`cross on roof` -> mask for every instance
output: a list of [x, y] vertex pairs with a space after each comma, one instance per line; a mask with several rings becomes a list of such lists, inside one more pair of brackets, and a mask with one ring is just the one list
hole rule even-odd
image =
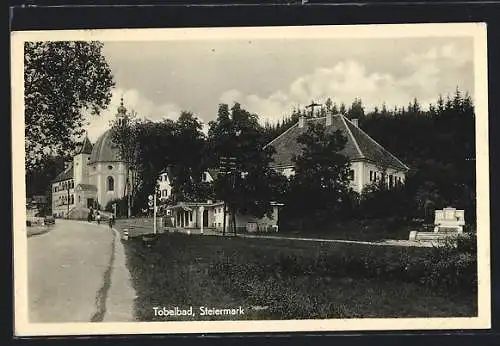
[[309, 108], [311, 108], [311, 114], [313, 117], [314, 113], [314, 109], [315, 107], [319, 107], [322, 105], [317, 103], [316, 103], [313, 101], [310, 102], [312, 103], [304, 107]]

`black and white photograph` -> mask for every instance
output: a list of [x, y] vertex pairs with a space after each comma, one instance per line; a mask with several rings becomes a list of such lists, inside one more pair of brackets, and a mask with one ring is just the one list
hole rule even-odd
[[489, 184], [486, 24], [480, 23], [433, 24], [147, 29], [12, 32], [12, 85], [15, 329], [18, 336], [52, 335], [221, 333], [256, 332], [481, 329], [490, 327]]

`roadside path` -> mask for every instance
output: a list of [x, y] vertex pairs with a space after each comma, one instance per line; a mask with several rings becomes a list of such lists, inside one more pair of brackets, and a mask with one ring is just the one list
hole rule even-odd
[[105, 225], [99, 225], [76, 221], [58, 219], [49, 232], [27, 238], [28, 260], [28, 296], [29, 322], [34, 323], [50, 322], [54, 323], [67, 322], [132, 321], [134, 312], [133, 305], [135, 293], [130, 282], [125, 261], [125, 253], [118, 232]]

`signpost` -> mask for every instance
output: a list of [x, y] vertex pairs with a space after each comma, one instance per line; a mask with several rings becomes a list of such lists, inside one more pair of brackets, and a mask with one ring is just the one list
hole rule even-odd
[[202, 205], [199, 209], [200, 215], [200, 221], [201, 219], [200, 226], [200, 234], [203, 235], [203, 220], [204, 208]]
[[[236, 170], [236, 157], [220, 157], [220, 171], [226, 178], [228, 174], [231, 179], [231, 184], [230, 191], [231, 189], [231, 194], [234, 193], [235, 186]], [[228, 196], [226, 195], [224, 199], [224, 204], [223, 209], [224, 213], [223, 218], [223, 235], [225, 235], [226, 227], [226, 216], [227, 214], [226, 209]], [[231, 198], [230, 197], [229, 206], [230, 213], [232, 208]], [[228, 188], [228, 182], [227, 177], [225, 180], [226, 184], [226, 188]], [[233, 225], [235, 220], [234, 210], [233, 213]], [[234, 224], [233, 226], [234, 232], [236, 229]]]
[[148, 198], [148, 204], [151, 209], [152, 206], [153, 210], [153, 233], [156, 234], [157, 232], [156, 214], [157, 210], [156, 203], [156, 192], [155, 195], [149, 195]]

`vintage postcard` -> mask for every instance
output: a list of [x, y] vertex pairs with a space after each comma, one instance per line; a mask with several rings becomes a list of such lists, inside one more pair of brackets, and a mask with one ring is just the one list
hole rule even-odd
[[114, 30], [12, 32], [13, 154], [15, 333], [19, 336], [64, 335], [294, 332], [489, 329], [491, 316], [486, 24], [482, 23]]

